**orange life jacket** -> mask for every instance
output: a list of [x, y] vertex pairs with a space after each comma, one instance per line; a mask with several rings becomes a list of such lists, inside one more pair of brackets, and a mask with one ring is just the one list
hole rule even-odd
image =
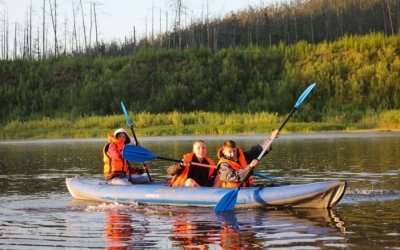
[[[241, 148], [236, 146], [237, 150], [237, 157], [238, 157], [237, 161], [228, 160], [224, 158], [223, 157], [223, 147], [222, 147], [218, 150], [217, 155], [219, 159], [218, 166], [222, 163], [227, 163], [236, 171], [245, 168], [248, 164], [246, 160], [243, 152]], [[222, 188], [235, 188], [239, 186], [240, 182], [229, 182], [225, 181], [220, 175], [220, 179], [222, 182]], [[253, 179], [254, 178], [250, 177], [243, 183], [243, 187], [249, 186], [253, 183]]]
[[113, 134], [109, 134], [108, 136], [108, 140], [109, 142], [104, 146], [103, 151], [103, 159], [104, 165], [103, 169], [104, 175], [106, 180], [112, 179], [114, 176], [124, 174], [128, 175], [129, 173], [129, 165], [127, 161], [121, 158], [119, 159], [113, 159], [111, 158], [106, 154], [111, 143], [117, 144], [118, 148], [122, 149], [125, 145], [123, 142], [115, 138]]
[[[183, 171], [180, 175], [174, 175], [171, 180], [172, 186], [184, 186], [185, 183], [188, 178], [189, 170], [190, 170], [190, 166], [186, 167], [185, 167]], [[192, 162], [195, 156], [194, 152], [186, 154], [182, 157], [188, 161]], [[214, 161], [207, 157], [203, 158], [208, 162], [209, 165], [215, 165]], [[214, 171], [213, 167], [209, 169], [208, 178], [210, 178]]]

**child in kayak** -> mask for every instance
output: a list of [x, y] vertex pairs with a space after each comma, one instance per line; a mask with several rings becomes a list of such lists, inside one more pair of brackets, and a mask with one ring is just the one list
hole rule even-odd
[[[218, 177], [222, 183], [221, 182], [221, 187], [226, 188], [234, 188], [238, 187], [241, 181], [247, 176], [248, 172], [258, 165], [259, 162], [257, 158], [268, 144], [271, 138], [278, 138], [279, 134], [279, 130], [275, 130], [271, 135], [271, 136], [260, 143], [254, 146], [249, 150], [244, 152], [234, 141], [230, 140], [226, 140], [221, 148], [218, 150], [217, 155], [219, 161], [217, 165], [217, 169]], [[249, 186], [253, 184], [253, 180], [250, 176], [243, 184], [243, 186]], [[268, 148], [265, 154], [269, 153], [272, 148]]]
[[122, 185], [128, 185], [144, 183], [148, 183], [149, 179], [145, 176], [141, 175], [148, 169], [148, 165], [144, 165], [143, 168], [135, 168], [130, 166], [128, 161], [122, 158], [122, 152], [125, 145], [130, 143], [131, 141], [125, 129], [121, 128], [116, 130], [113, 134], [108, 134], [108, 143], [104, 146], [103, 151], [104, 172], [105, 178], [109, 184]]

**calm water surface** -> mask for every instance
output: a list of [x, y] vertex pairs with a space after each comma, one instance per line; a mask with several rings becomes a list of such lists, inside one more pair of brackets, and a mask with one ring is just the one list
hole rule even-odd
[[[379, 248], [400, 249], [400, 133], [392, 132], [377, 133], [327, 133], [283, 135], [274, 142], [273, 150], [257, 167], [258, 172], [285, 178], [285, 182], [297, 184], [334, 179], [347, 181], [348, 188], [342, 200], [332, 209], [237, 210], [227, 213], [214, 213], [212, 208], [180, 208], [164, 206], [149, 206], [133, 204], [105, 203], [75, 200], [68, 192], [64, 178], [78, 175], [102, 179], [102, 168], [101, 151], [106, 139], [65, 140], [0, 141], [0, 249], [146, 249], [341, 249]], [[190, 151], [192, 142], [200, 137], [154, 137], [139, 139], [142, 145], [157, 155], [179, 159], [183, 153]], [[269, 135], [234, 136], [212, 136], [202, 137], [208, 144], [208, 155], [215, 159], [215, 153], [225, 139], [234, 139], [242, 148], [247, 149]], [[172, 162], [155, 160], [150, 162], [150, 172], [153, 180], [163, 180], [167, 178], [166, 169]], [[268, 183], [268, 180], [255, 177], [258, 183]]]

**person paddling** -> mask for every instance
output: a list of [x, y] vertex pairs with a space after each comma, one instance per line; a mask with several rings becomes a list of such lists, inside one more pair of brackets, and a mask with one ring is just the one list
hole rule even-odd
[[[230, 140], [226, 140], [221, 148], [220, 147], [217, 153], [217, 157], [220, 159], [217, 165], [217, 170], [218, 176], [221, 182], [221, 187], [226, 188], [234, 188], [238, 187], [240, 183], [247, 175], [253, 168], [257, 166], [259, 162], [257, 158], [268, 144], [271, 138], [279, 138], [279, 130], [277, 129], [266, 139], [260, 143], [250, 148], [249, 150], [244, 152], [234, 141]], [[249, 186], [253, 184], [253, 180], [251, 176], [242, 184], [245, 186]], [[270, 152], [272, 148], [268, 148], [266, 154]]]
[[214, 161], [206, 156], [207, 150], [206, 143], [201, 140], [196, 140], [193, 144], [192, 152], [187, 154], [183, 155], [183, 162], [175, 164], [171, 166], [167, 169], [167, 173], [173, 177], [167, 181], [167, 184], [171, 184], [173, 186], [178, 186], [199, 187], [201, 186], [206, 187], [210, 187], [214, 185], [214, 181], [216, 173], [214, 168], [209, 168], [197, 166], [190, 164], [191, 162], [204, 164], [209, 165], [215, 165]]
[[108, 134], [108, 143], [104, 146], [103, 151], [103, 157], [104, 167], [103, 169], [105, 178], [109, 184], [122, 185], [128, 185], [144, 183], [148, 183], [149, 181], [148, 177], [142, 175], [147, 168], [148, 170], [148, 165], [146, 164], [141, 168], [136, 168], [130, 166], [128, 161], [122, 158], [122, 152], [125, 145], [130, 143], [131, 141], [125, 129], [119, 128], [112, 134]]

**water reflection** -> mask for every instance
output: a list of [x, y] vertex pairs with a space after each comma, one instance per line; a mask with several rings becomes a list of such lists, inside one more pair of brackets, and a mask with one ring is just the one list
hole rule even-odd
[[[106, 239], [106, 243], [108, 244], [112, 243], [112, 246], [107, 246], [106, 249], [119, 249], [121, 245], [124, 246], [131, 242], [133, 237], [133, 229], [131, 225], [132, 221], [131, 216], [122, 213], [118, 211], [106, 211], [107, 218], [106, 229], [106, 233], [105, 235]], [[139, 240], [143, 239], [143, 235], [139, 235], [141, 236]]]
[[173, 242], [172, 246], [187, 249], [256, 249], [263, 249], [267, 247], [297, 246], [300, 242], [309, 242], [315, 244], [322, 245], [338, 246], [343, 247], [346, 241], [345, 234], [346, 230], [344, 221], [340, 217], [334, 209], [324, 209], [296, 210], [290, 209], [286, 210], [267, 211], [263, 210], [242, 210], [226, 213], [214, 213], [210, 210], [209, 214], [203, 212], [193, 215], [193, 210], [191, 213], [184, 211], [177, 214], [174, 218], [173, 223], [172, 235], [170, 238]]

